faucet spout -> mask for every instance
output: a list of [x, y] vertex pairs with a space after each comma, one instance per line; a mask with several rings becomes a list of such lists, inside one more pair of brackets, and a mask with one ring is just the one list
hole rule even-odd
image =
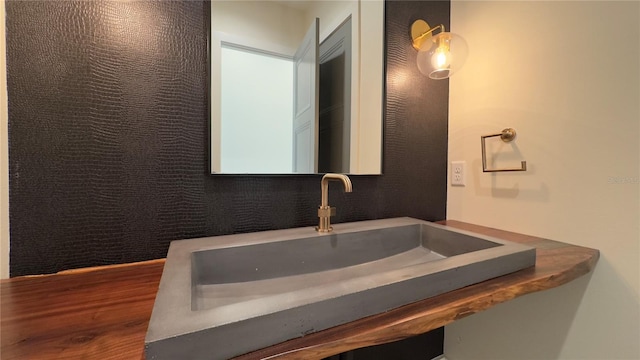
[[318, 210], [319, 224], [315, 231], [322, 232], [328, 232], [332, 231], [332, 227], [330, 225], [330, 217], [335, 215], [335, 208], [330, 207], [328, 203], [328, 185], [330, 181], [341, 181], [343, 184], [345, 192], [352, 192], [352, 184], [348, 176], [341, 174], [326, 173], [321, 180], [321, 204]]
[[321, 181], [321, 207], [328, 207], [328, 187], [329, 181], [342, 181], [346, 192], [352, 192], [352, 184], [349, 177], [343, 174], [326, 173], [323, 177]]

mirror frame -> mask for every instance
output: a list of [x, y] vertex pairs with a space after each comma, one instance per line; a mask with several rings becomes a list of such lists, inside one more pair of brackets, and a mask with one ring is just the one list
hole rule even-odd
[[[350, 12], [350, 16], [355, 19], [354, 28], [359, 29], [359, 35], [355, 40], [353, 46], [360, 51], [353, 55], [352, 61], [358, 65], [353, 68], [351, 100], [352, 114], [352, 129], [358, 133], [356, 144], [352, 144], [350, 171], [350, 175], [382, 175], [383, 143], [383, 131], [384, 71], [385, 54], [384, 37], [384, 0], [359, 0], [356, 12]], [[218, 166], [213, 160], [214, 155], [218, 150], [220, 141], [216, 143], [214, 131], [219, 130], [213, 123], [214, 119], [214, 112], [218, 112], [217, 119], [220, 119], [220, 106], [219, 99], [214, 99], [214, 82], [221, 80], [214, 78], [213, 70], [212, 48], [214, 40], [212, 36], [212, 5], [215, 0], [205, 3], [205, 19], [207, 34], [207, 66], [206, 72], [208, 93], [207, 130], [207, 166], [209, 175], [247, 175], [270, 176], [305, 175], [314, 175], [322, 173], [228, 173], [220, 172]], [[322, 30], [320, 34], [321, 41], [331, 33]], [[219, 90], [215, 94], [219, 97]]]

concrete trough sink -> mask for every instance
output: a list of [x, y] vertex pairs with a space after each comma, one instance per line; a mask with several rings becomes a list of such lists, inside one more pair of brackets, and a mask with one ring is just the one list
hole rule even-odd
[[535, 248], [411, 218], [396, 218], [334, 225], [334, 233], [318, 234], [310, 227], [175, 241], [171, 243], [145, 341], [146, 359], [226, 359], [298, 337], [385, 311], [535, 265]]

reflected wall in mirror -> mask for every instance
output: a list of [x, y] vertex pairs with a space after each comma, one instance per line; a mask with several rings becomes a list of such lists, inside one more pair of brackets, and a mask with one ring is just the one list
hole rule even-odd
[[380, 174], [382, 154], [383, 40], [384, 1], [275, 1], [213, 0], [211, 6], [211, 173], [236, 174], [295, 174], [337, 172], [353, 174]]

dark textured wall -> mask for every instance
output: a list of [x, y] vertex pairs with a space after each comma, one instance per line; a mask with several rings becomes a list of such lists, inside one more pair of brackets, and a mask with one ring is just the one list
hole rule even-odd
[[[206, 10], [202, 3], [194, 1], [117, 2], [113, 1], [6, 1], [9, 115], [11, 276], [46, 273], [72, 268], [164, 258], [170, 241], [176, 239], [314, 225], [320, 197], [320, 176], [212, 176], [207, 174], [207, 69]], [[408, 34], [412, 21], [423, 16], [431, 23], [449, 25], [449, 2], [390, 2], [386, 3], [386, 107], [384, 111], [384, 155], [382, 176], [352, 176], [354, 192], [348, 195], [332, 185], [329, 202], [339, 210], [334, 222], [406, 216], [430, 220], [445, 219], [446, 204], [448, 81], [433, 82], [418, 72]]]

